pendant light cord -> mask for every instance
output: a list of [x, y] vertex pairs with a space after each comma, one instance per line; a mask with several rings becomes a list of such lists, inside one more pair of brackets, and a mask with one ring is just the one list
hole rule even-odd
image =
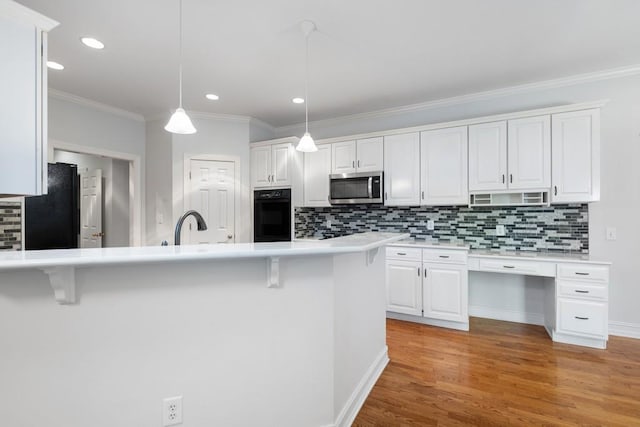
[[309, 78], [309, 37], [310, 33], [307, 33], [305, 40], [306, 45], [305, 54], [305, 76], [306, 74], [305, 88], [305, 132], [308, 133], [308, 112], [309, 98], [308, 94]]
[[182, 63], [183, 59], [182, 46], [183, 41], [182, 20], [183, 20], [182, 15], [182, 0], [179, 0], [180, 9], [179, 12], [179, 108], [182, 108]]

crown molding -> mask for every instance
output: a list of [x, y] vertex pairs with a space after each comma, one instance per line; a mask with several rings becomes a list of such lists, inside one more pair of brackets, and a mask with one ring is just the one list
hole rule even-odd
[[250, 117], [250, 124], [260, 127], [269, 131], [273, 133], [275, 133], [276, 129], [275, 127], [268, 123], [259, 119], [252, 117]]
[[[640, 74], [640, 63], [630, 66], [622, 67], [577, 75], [514, 86], [452, 97], [403, 106], [384, 109], [310, 122], [310, 127], [327, 127], [340, 125], [357, 120], [381, 118], [400, 114], [432, 109], [436, 108], [492, 99], [512, 95], [533, 92], [539, 90], [570, 86], [604, 80], [626, 77]], [[280, 135], [292, 134], [299, 130], [303, 123], [276, 127], [275, 132]]]
[[232, 122], [249, 123], [252, 117], [247, 116], [227, 114], [217, 113], [204, 112], [194, 111], [187, 111], [192, 117], [197, 118], [212, 119], [222, 121]]
[[125, 110], [105, 104], [55, 89], [49, 88], [48, 93], [49, 97], [87, 107], [107, 113], [144, 123], [146, 119], [142, 115]]
[[6, 0], [0, 0], [0, 11], [2, 15], [26, 24], [33, 25], [45, 31], [49, 31], [58, 26], [60, 23], [41, 14], [14, 1]]

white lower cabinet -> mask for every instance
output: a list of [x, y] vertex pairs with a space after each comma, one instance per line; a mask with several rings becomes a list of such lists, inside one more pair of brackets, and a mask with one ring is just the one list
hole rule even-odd
[[420, 316], [422, 315], [422, 294], [421, 261], [408, 261], [393, 259], [387, 261], [386, 275], [387, 291], [387, 310], [394, 312], [405, 314]]
[[423, 316], [428, 318], [459, 322], [468, 322], [468, 275], [466, 265], [437, 264], [433, 263], [425, 263], [423, 266], [424, 273], [423, 292]]

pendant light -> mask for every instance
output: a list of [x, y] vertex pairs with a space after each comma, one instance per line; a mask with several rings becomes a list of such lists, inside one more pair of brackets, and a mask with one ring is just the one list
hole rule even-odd
[[305, 133], [296, 147], [296, 151], [307, 152], [314, 152], [318, 150], [316, 145], [308, 130], [308, 113], [309, 97], [308, 93], [309, 77], [309, 37], [312, 32], [316, 30], [316, 25], [311, 21], [303, 21], [301, 24], [302, 31], [305, 36], [305, 45], [306, 49], [305, 54]]
[[182, 0], [179, 0], [180, 7], [179, 16], [180, 21], [179, 26], [179, 31], [180, 35], [179, 42], [179, 106], [173, 114], [165, 127], [165, 130], [172, 133], [181, 134], [192, 134], [197, 132], [185, 110], [182, 107], [182, 31]]

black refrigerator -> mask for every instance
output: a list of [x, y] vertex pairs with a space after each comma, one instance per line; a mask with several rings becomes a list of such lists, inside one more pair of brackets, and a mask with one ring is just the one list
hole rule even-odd
[[40, 196], [25, 197], [25, 250], [50, 249], [66, 249], [78, 247], [79, 222], [79, 179], [76, 165], [61, 163], [49, 164], [48, 165], [48, 194]]

